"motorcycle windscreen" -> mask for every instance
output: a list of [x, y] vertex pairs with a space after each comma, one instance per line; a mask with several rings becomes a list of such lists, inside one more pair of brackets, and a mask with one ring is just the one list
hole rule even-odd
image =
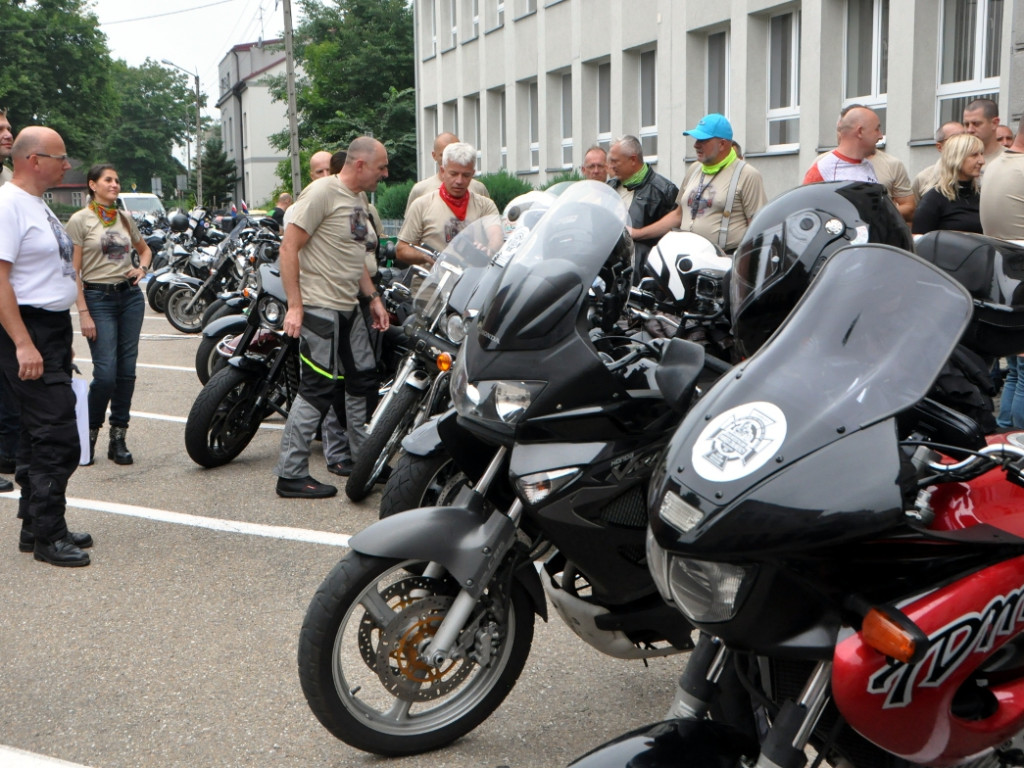
[[[968, 293], [948, 275], [908, 252], [882, 245], [849, 246], [835, 253], [778, 331], [749, 361], [724, 378], [691, 410], [671, 442], [667, 460], [671, 481], [704, 497], [710, 507], [722, 508], [769, 477], [835, 441], [845, 439], [918, 403], [927, 393], [970, 319], [973, 304]], [[838, 472], [857, 471], [854, 467], [835, 467]]]
[[512, 257], [483, 308], [479, 329], [482, 346], [491, 350], [528, 350], [548, 348], [574, 331], [581, 307], [609, 257], [614, 253], [629, 223], [626, 209], [618, 193], [606, 185], [593, 181], [581, 181], [571, 185], [543, 216]]
[[468, 272], [475, 280], [479, 279], [490, 262], [491, 256], [501, 248], [503, 242], [501, 218], [492, 214], [473, 221], [455, 236], [436, 260], [428, 275], [421, 283], [413, 299], [413, 309], [423, 325], [429, 326], [444, 309], [456, 284]]

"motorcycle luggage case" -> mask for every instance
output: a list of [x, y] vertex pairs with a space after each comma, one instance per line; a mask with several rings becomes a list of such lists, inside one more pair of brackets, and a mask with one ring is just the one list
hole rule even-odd
[[975, 306], [972, 321], [961, 341], [965, 346], [986, 357], [999, 357], [1024, 353], [1024, 246], [1008, 241], [972, 233], [938, 230], [918, 238], [915, 248], [917, 255], [950, 274], [972, 294]]

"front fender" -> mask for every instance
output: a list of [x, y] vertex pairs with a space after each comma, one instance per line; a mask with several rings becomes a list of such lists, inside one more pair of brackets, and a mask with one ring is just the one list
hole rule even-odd
[[232, 314], [223, 316], [207, 324], [203, 329], [203, 335], [206, 337], [219, 337], [227, 334], [236, 335], [241, 333], [245, 328], [248, 322], [247, 316], [240, 314]]
[[200, 279], [180, 273], [170, 272], [161, 275], [157, 278], [158, 282], [171, 284], [172, 286], [183, 285], [187, 285], [199, 288], [204, 284], [204, 280]]
[[755, 739], [726, 724], [704, 720], [688, 720], [680, 719], [649, 725], [626, 734], [601, 746], [570, 764], [571, 768], [736, 768], [742, 755], [753, 761], [760, 750]]
[[[503, 556], [515, 539], [516, 527], [506, 515], [499, 513], [486, 515], [460, 507], [424, 507], [403, 512], [377, 521], [353, 536], [349, 542], [349, 548], [362, 554], [378, 557], [422, 560], [439, 563], [467, 590], [477, 598], [482, 594], [498, 564], [493, 558]], [[516, 577], [525, 587], [538, 614], [547, 620], [546, 603], [539, 575], [530, 562], [516, 569]]]
[[408, 433], [403, 439], [401, 444], [406, 453], [421, 457], [428, 457], [444, 448], [439, 432], [438, 422], [441, 417], [435, 417], [428, 420]]

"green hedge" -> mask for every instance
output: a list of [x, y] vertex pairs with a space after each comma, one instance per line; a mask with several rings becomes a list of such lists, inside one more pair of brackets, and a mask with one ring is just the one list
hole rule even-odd
[[499, 212], [503, 212], [508, 203], [516, 197], [534, 189], [532, 185], [510, 174], [506, 170], [477, 177], [487, 188], [490, 196], [495, 203]]
[[378, 186], [376, 197], [376, 206], [382, 219], [403, 219], [409, 193], [415, 182], [410, 180], [405, 182], [390, 184], [383, 182]]

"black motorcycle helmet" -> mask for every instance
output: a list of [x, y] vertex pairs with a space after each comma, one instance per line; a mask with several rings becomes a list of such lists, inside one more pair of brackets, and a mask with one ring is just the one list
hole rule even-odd
[[189, 224], [189, 217], [183, 212], [179, 211], [170, 216], [169, 225], [172, 232], [180, 233], [187, 231]]
[[909, 229], [883, 186], [872, 183], [847, 181], [812, 184], [795, 188], [774, 199], [756, 214], [734, 255], [729, 290], [733, 334], [740, 352], [749, 357], [768, 339], [796, 304], [828, 257], [845, 245], [865, 243], [882, 243], [913, 251], [913, 240]]

